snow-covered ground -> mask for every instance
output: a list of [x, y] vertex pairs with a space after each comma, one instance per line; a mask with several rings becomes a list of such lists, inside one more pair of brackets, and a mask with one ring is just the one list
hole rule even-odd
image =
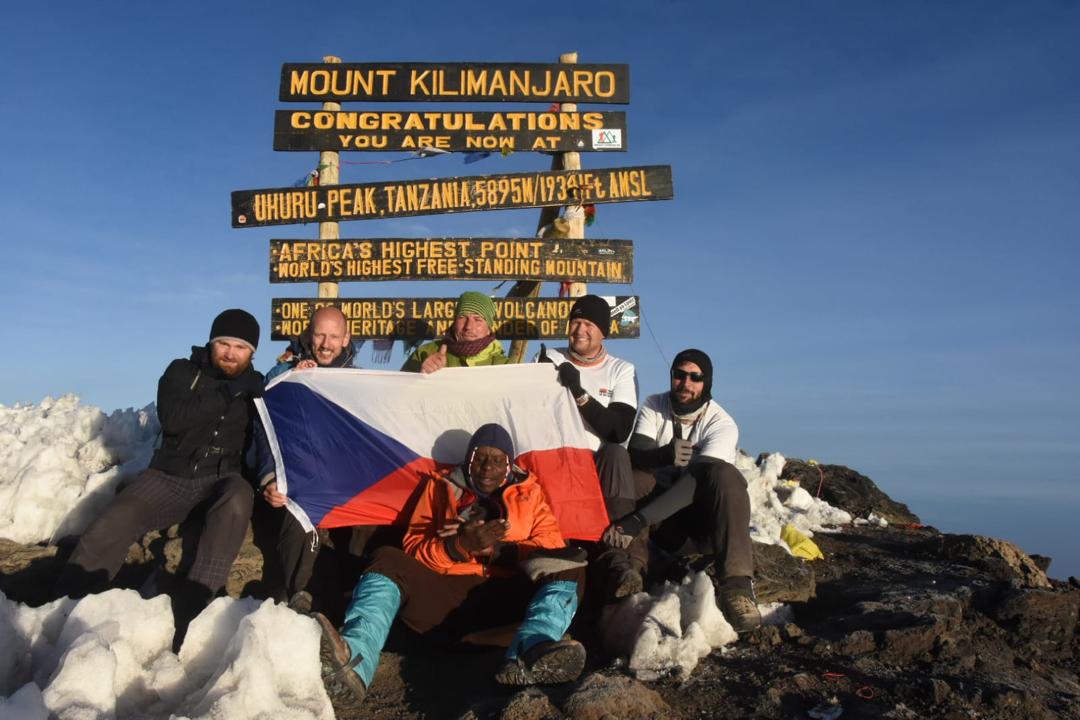
[[68, 394], [57, 399], [47, 398], [37, 405], [0, 406], [0, 537], [24, 544], [46, 542], [63, 536], [80, 534], [111, 499], [118, 483], [147, 466], [159, 431], [155, 407], [151, 404], [141, 410], [119, 410], [107, 415], [97, 408], [80, 404], [78, 396]]
[[[328, 718], [333, 716], [319, 677], [316, 623], [270, 601], [218, 599], [193, 622], [178, 656], [171, 652], [173, 621], [167, 596], [144, 600], [132, 591], [114, 590], [76, 602], [65, 598], [36, 609], [14, 603], [0, 594], [0, 718]], [[81, 532], [111, 499], [118, 483], [146, 466], [159, 432], [154, 405], [106, 414], [69, 394], [34, 405], [0, 406], [0, 536], [21, 543], [38, 543]], [[672, 671], [686, 677], [704, 656], [735, 641], [735, 633], [717, 608], [709, 579], [701, 573], [678, 586], [669, 585], [633, 596], [611, 610], [605, 624], [634, 675], [647, 680]], [[780, 533], [787, 523], [809, 536], [828, 527], [853, 522], [850, 515], [779, 479], [785, 459], [772, 453], [759, 465], [741, 453], [735, 464], [747, 479], [752, 509], [752, 537], [759, 542], [783, 545]], [[789, 607], [761, 606], [767, 622], [783, 623], [790, 615]]]
[[306, 718], [333, 719], [333, 713], [320, 678], [318, 655], [319, 631], [315, 622], [271, 601], [216, 599], [191, 625], [178, 655], [171, 652], [173, 621], [168, 596], [145, 600], [132, 590], [113, 590], [76, 601], [64, 598], [35, 609], [11, 602], [0, 593], [0, 716], [6, 720], [82, 720], [110, 718]]

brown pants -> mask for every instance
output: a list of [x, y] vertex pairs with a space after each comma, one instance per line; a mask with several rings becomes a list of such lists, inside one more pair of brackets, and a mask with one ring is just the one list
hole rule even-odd
[[[753, 556], [749, 530], [750, 518], [750, 505], [745, 477], [732, 465], [722, 461], [693, 463], [686, 469], [696, 481], [693, 503], [649, 529], [648, 535], [661, 548], [678, 555], [697, 553], [714, 555], [718, 573], [721, 578], [753, 575]], [[656, 490], [656, 477], [651, 471], [634, 470], [635, 487], [638, 498], [647, 502]], [[644, 564], [645, 543], [640, 539], [631, 545], [630, 552], [638, 563]]]
[[520, 572], [508, 577], [488, 577], [473, 575], [448, 575], [435, 572], [398, 548], [382, 547], [377, 550], [367, 571], [381, 574], [396, 584], [402, 594], [398, 617], [413, 630], [448, 640], [456, 640], [471, 632], [521, 622], [525, 609], [539, 585], [556, 580], [577, 582], [579, 600], [584, 590], [584, 568], [579, 568], [540, 578], [536, 583]]

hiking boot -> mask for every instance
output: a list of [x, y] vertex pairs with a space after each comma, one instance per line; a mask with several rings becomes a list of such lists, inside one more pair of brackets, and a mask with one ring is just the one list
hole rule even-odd
[[742, 634], [750, 631], [760, 626], [762, 621], [760, 613], [751, 593], [741, 589], [723, 589], [719, 594], [719, 606], [725, 618], [737, 633]]
[[304, 615], [312, 615], [313, 597], [308, 591], [297, 591], [290, 599], [287, 606], [296, 613]]
[[347, 644], [341, 637], [331, 622], [322, 613], [312, 613], [311, 617], [318, 623], [322, 634], [320, 645], [320, 662], [323, 683], [335, 712], [345, 714], [357, 711], [361, 706], [368, 690], [360, 677], [353, 669], [363, 660], [359, 655], [353, 658]]
[[496, 681], [502, 685], [517, 686], [571, 682], [579, 676], [584, 668], [586, 656], [585, 648], [578, 641], [565, 639], [557, 641], [544, 641], [535, 645], [518, 658], [505, 660], [495, 675]]

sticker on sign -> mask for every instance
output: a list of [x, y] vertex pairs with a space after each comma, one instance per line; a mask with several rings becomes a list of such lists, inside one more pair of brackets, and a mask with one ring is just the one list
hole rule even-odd
[[611, 315], [614, 316], [618, 315], [635, 306], [636, 302], [636, 297], [629, 297], [623, 302], [615, 306], [611, 311]]
[[615, 128], [592, 129], [592, 141], [594, 150], [609, 149], [622, 149], [622, 130]]

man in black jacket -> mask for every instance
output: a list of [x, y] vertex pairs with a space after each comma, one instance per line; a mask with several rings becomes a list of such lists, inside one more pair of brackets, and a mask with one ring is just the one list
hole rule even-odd
[[175, 359], [158, 382], [157, 408], [163, 439], [148, 467], [120, 492], [104, 514], [94, 521], [82, 536], [59, 580], [57, 594], [77, 596], [104, 590], [120, 568], [131, 544], [151, 530], [161, 529], [183, 521], [196, 506], [208, 504], [194, 562], [173, 604], [179, 631], [224, 587], [229, 571], [242, 544], [251, 513], [253, 489], [241, 475], [242, 453], [250, 437], [253, 408], [252, 398], [262, 395], [263, 376], [252, 368], [251, 361], [259, 340], [259, 325], [254, 317], [240, 308], [223, 311], [213, 322], [207, 345], [192, 347], [191, 359]]

